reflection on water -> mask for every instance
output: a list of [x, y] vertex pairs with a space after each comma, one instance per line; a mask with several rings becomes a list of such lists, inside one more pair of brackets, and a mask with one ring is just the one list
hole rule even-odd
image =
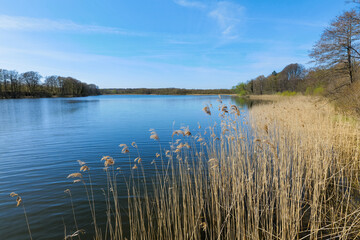
[[[8, 194], [13, 191], [22, 195], [27, 211], [34, 239], [62, 239], [64, 232], [64, 222], [68, 233], [74, 231], [74, 226], [69, 199], [64, 193], [65, 189], [71, 187], [78, 221], [81, 228], [91, 229], [91, 216], [87, 205], [84, 190], [80, 185], [74, 185], [65, 177], [79, 168], [76, 160], [84, 160], [92, 170], [97, 199], [100, 203], [104, 201], [101, 188], [106, 188], [105, 174], [100, 161], [101, 157], [107, 155], [114, 157], [118, 166], [128, 167], [129, 158], [121, 154], [121, 150], [117, 145], [124, 143], [130, 145], [132, 141], [136, 141], [147, 173], [153, 171], [150, 163], [158, 150], [158, 144], [149, 139], [149, 128], [155, 128], [160, 137], [160, 143], [166, 148], [170, 142], [173, 128], [177, 129], [183, 126], [189, 126], [191, 132], [200, 131], [197, 125], [208, 126], [219, 117], [214, 113], [211, 118], [201, 111], [205, 104], [217, 105], [218, 96], [100, 96], [81, 98], [17, 99], [0, 100], [0, 238], [9, 240], [22, 239], [27, 239], [27, 229], [23, 214], [20, 208], [16, 208], [14, 200], [10, 198]], [[224, 104], [237, 104], [245, 110], [256, 103], [246, 101], [236, 97], [222, 96]], [[118, 190], [123, 192], [123, 203], [126, 207], [127, 188], [124, 182], [119, 182]], [[104, 206], [99, 205], [99, 212], [105, 212]]]
[[81, 100], [77, 99], [79, 100], [67, 100], [64, 102], [69, 103], [87, 103], [85, 104], [89, 103], [98, 102], [100, 101], [98, 99], [90, 100], [83, 100], [79, 99]]
[[245, 97], [232, 97], [234, 102], [239, 106], [243, 107], [252, 108], [252, 107], [260, 104], [271, 103], [271, 101], [266, 100], [252, 99]]

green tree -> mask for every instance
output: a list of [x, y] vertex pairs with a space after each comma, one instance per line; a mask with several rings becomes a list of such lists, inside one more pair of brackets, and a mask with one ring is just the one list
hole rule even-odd
[[248, 93], [247, 90], [247, 84], [245, 83], [239, 83], [239, 84], [233, 87], [233, 89], [235, 92], [237, 94], [241, 96], [243, 96], [247, 94]]

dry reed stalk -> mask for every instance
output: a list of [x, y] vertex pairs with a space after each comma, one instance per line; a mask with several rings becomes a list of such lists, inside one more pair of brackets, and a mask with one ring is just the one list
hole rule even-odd
[[73, 216], [74, 221], [75, 225], [77, 231], [74, 234], [70, 235], [71, 236], [65, 234], [65, 239], [70, 238], [77, 236], [78, 236], [79, 240], [80, 240], [79, 230], [76, 218], [74, 206], [72, 196], [70, 189], [66, 189], [64, 192], [68, 194], [69, 194], [70, 198], [71, 205]]
[[21, 197], [17, 194], [14, 192], [10, 193], [10, 196], [13, 197], [17, 197], [16, 200], [17, 204], [16, 207], [18, 207], [21, 203], [23, 208], [23, 209], [26, 222], [29, 235], [30, 239], [31, 240], [32, 240], [32, 235], [30, 227], [29, 222], [26, 211], [25, 206], [23, 202]]

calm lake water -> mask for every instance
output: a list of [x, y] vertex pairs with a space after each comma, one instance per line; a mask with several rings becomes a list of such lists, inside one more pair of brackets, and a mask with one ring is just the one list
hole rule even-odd
[[[128, 166], [129, 161], [127, 156], [123, 155], [118, 145], [125, 142], [130, 148], [131, 141], [135, 141], [139, 147], [145, 170], [151, 171], [152, 167], [150, 163], [159, 150], [158, 143], [149, 139], [149, 129], [154, 128], [158, 133], [162, 146], [168, 147], [173, 129], [178, 129], [182, 126], [188, 126], [194, 134], [198, 131], [198, 122], [203, 126], [207, 126], [218, 117], [214, 113], [211, 120], [201, 109], [207, 104], [217, 105], [218, 96], [100, 96], [81, 98], [26, 99], [0, 100], [0, 239], [28, 239], [27, 228], [22, 207], [16, 207], [15, 199], [8, 196], [12, 191], [21, 195], [25, 205], [34, 239], [63, 239], [65, 226], [68, 234], [75, 231], [69, 196], [65, 194], [63, 190], [70, 188], [74, 197], [74, 203], [79, 227], [91, 232], [91, 219], [85, 194], [81, 185], [72, 184], [72, 180], [66, 179], [67, 174], [79, 171], [79, 166], [76, 160], [85, 161], [91, 169], [96, 192], [96, 196], [99, 202], [104, 202], [101, 189], [106, 183], [100, 160], [102, 156], [109, 155], [115, 158], [117, 166]], [[227, 96], [222, 96], [224, 103], [240, 104], [238, 98]], [[124, 203], [126, 203], [126, 186], [120, 183], [119, 190], [123, 191]], [[103, 212], [100, 207], [99, 211], [103, 216]], [[89, 233], [85, 238], [91, 238]], [[245, 112], [247, 107], [243, 105]]]

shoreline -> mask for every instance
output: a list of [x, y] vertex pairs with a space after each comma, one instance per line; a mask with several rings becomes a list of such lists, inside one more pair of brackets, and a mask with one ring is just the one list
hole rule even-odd
[[60, 96], [42, 97], [29, 97], [31, 96], [16, 98], [0, 98], [0, 100], [19, 99], [35, 99], [54, 98], [80, 98], [87, 97], [106, 96], [113, 96], [111, 95], [118, 96], [122, 95], [129, 96], [139, 95], [144, 96], [216, 96], [220, 95], [227, 96], [239, 96], [236, 94], [101, 94], [99, 95], [80, 96]]
[[142, 95], [147, 96], [145, 95], [154, 96], [187, 96], [185, 95], [194, 96], [204, 96], [219, 95], [236, 96], [238, 95], [236, 94], [229, 94], [225, 93], [223, 94], [219, 93], [213, 94], [132, 94], [128, 93], [130, 94], [100, 94], [105, 96], [112, 95]]

